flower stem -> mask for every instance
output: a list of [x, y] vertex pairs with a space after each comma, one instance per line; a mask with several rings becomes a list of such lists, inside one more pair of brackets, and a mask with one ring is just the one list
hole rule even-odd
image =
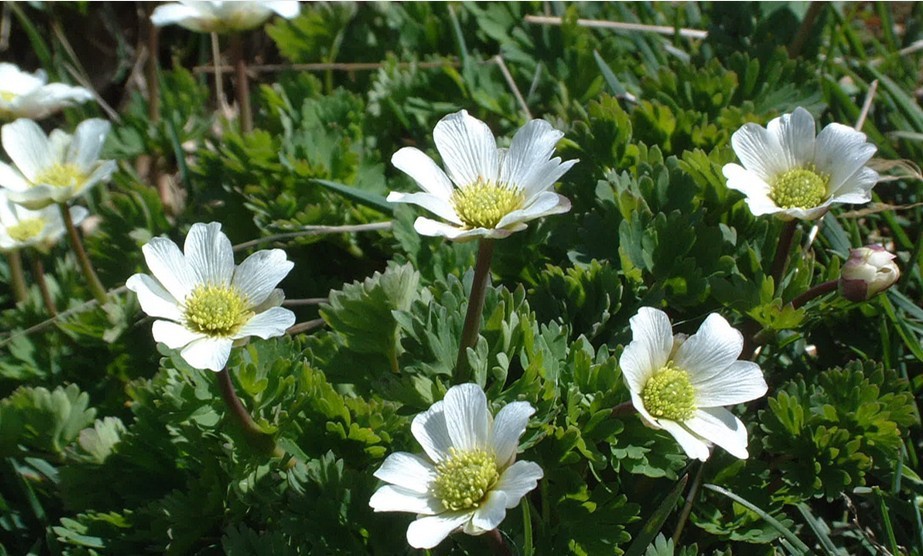
[[629, 415], [636, 412], [636, 410], [632, 402], [629, 400], [613, 407], [610, 415], [613, 417], [619, 417]]
[[465, 383], [471, 378], [467, 363], [467, 349], [476, 345], [479, 332], [487, 286], [490, 279], [490, 268], [494, 247], [494, 240], [485, 238], [480, 241], [468, 305], [458, 352], [456, 364], [456, 383]]
[[218, 106], [223, 108], [225, 105], [225, 101], [223, 87], [223, 82], [220, 59], [220, 54], [219, 37], [217, 33], [214, 32], [210, 33], [212, 51], [212, 55], [214, 67], [215, 93], [217, 98]]
[[780, 234], [771, 271], [771, 275], [773, 279], [773, 284], [777, 291], [781, 291], [781, 281], [786, 269], [794, 235], [795, 230], [797, 226], [797, 220], [792, 220], [785, 223], [783, 228]]
[[94, 297], [101, 306], [107, 302], [107, 294], [105, 289], [97, 275], [90, 260], [84, 248], [79, 235], [75, 227], [68, 208], [65, 204], [59, 204], [59, 206], [68, 235], [69, 240], [77, 258], [87, 282], [89, 288]]
[[271, 435], [264, 432], [254, 421], [235, 392], [228, 369], [224, 367], [217, 375], [219, 388], [222, 398], [229, 410], [229, 414], [239, 427], [250, 445], [265, 454], [277, 457], [281, 457], [284, 453], [275, 443]]
[[10, 284], [16, 303], [25, 301], [28, 297], [23, 270], [21, 254], [19, 250], [14, 250], [7, 253], [8, 262], [10, 271]]
[[682, 533], [685, 524], [691, 512], [697, 494], [702, 482], [702, 478], [705, 466], [705, 462], [701, 462], [695, 476], [678, 519], [677, 525], [674, 531], [672, 538], [674, 544], [677, 544]]
[[33, 252], [30, 257], [32, 269], [35, 281], [38, 286], [47, 311], [52, 318], [56, 317], [58, 313], [53, 297], [50, 292], [48, 285], [45, 279], [45, 273], [42, 261], [38, 253]]
[[503, 538], [499, 530], [496, 528], [485, 533], [485, 537], [491, 546], [493, 553], [499, 556], [512, 556], [512, 551]]
[[234, 33], [231, 38], [231, 54], [234, 67], [236, 80], [235, 89], [235, 94], [240, 115], [240, 124], [242, 132], [247, 133], [253, 130], [253, 124], [249, 90], [249, 81], [246, 62], [244, 54], [243, 39], [241, 33]]
[[836, 290], [838, 285], [838, 280], [831, 280], [830, 281], [824, 282], [813, 287], [793, 299], [791, 303], [794, 309], [797, 309], [805, 305], [808, 301], [825, 294]]

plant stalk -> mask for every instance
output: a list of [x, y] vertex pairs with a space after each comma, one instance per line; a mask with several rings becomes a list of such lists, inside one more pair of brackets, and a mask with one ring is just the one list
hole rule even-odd
[[786, 222], [780, 234], [771, 271], [771, 275], [774, 282], [774, 287], [778, 293], [781, 291], [781, 282], [787, 266], [795, 230], [796, 231], [798, 220], [791, 220]]
[[225, 106], [225, 100], [223, 88], [223, 82], [220, 59], [220, 52], [219, 37], [217, 33], [214, 32], [210, 33], [214, 71], [215, 91], [219, 108]]
[[257, 425], [241, 402], [234, 389], [229, 372], [225, 366], [217, 375], [219, 390], [231, 417], [237, 424], [249, 444], [256, 449], [270, 456], [280, 457], [285, 454], [275, 443], [271, 435], [267, 434]]
[[490, 279], [490, 268], [494, 247], [494, 240], [485, 238], [480, 241], [468, 305], [458, 352], [456, 364], [456, 381], [461, 384], [470, 380], [470, 372], [467, 362], [467, 349], [476, 345], [479, 332], [487, 286]]
[[59, 314], [45, 279], [45, 270], [39, 254], [34, 252], [30, 255], [32, 270], [35, 281], [39, 288], [45, 307], [48, 312], [50, 317], [54, 318]]
[[87, 284], [93, 296], [101, 306], [107, 302], [107, 293], [94, 269], [92, 264], [84, 248], [78, 232], [75, 227], [67, 205], [62, 203], [59, 206], [68, 235], [69, 240], [77, 258], [87, 282]]
[[830, 292], [836, 291], [838, 284], [838, 280], [831, 280], [826, 282], [816, 285], [793, 299], [791, 303], [794, 309], [797, 309], [803, 306], [809, 301], [815, 298]]
[[244, 51], [243, 37], [240, 33], [236, 33], [231, 36], [231, 54], [234, 67], [236, 80], [235, 87], [235, 95], [239, 110], [241, 131], [248, 134], [253, 128], [253, 121], [250, 101], [249, 80], [247, 72], [247, 66]]
[[7, 255], [10, 272], [10, 284], [16, 303], [24, 302], [28, 296], [28, 292], [26, 287], [20, 250], [8, 251]]
[[678, 519], [677, 525], [674, 531], [672, 538], [674, 544], [678, 544], [681, 535], [692, 509], [696, 497], [701, 485], [705, 464], [707, 462], [701, 462], [695, 476]]

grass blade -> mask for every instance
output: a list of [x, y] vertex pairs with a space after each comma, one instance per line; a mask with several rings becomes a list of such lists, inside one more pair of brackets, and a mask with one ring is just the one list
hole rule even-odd
[[724, 495], [754, 512], [779, 532], [784, 538], [796, 553], [807, 554], [811, 553], [810, 548], [803, 542], [791, 531], [775, 518], [766, 512], [745, 499], [719, 486], [711, 484], [704, 484], [705, 488]]
[[386, 201], [385, 197], [347, 185], [323, 179], [311, 179], [312, 182], [334, 191], [363, 205], [389, 215], [393, 213], [393, 208], [391, 204]]
[[666, 496], [642, 528], [638, 535], [626, 551], [624, 556], [640, 556], [644, 554], [647, 548], [661, 529], [663, 524], [675, 507], [678, 500], [688, 480], [688, 473], [680, 479]]

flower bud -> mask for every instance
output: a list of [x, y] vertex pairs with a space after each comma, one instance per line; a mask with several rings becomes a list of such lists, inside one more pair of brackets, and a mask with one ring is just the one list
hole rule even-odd
[[855, 302], [864, 301], [885, 290], [895, 283], [900, 278], [900, 272], [898, 267], [894, 262], [895, 255], [887, 251], [880, 245], [875, 244], [869, 246], [851, 249], [849, 258], [842, 268], [838, 286], [840, 294], [847, 299]]

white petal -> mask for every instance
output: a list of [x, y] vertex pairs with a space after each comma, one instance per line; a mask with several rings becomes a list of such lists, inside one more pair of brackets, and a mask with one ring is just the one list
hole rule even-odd
[[197, 17], [200, 11], [193, 7], [175, 2], [160, 5], [156, 7], [150, 18], [152, 24], [159, 27], [178, 23], [185, 20]]
[[817, 170], [830, 175], [829, 186], [829, 192], [835, 196], [839, 193], [845, 194], [851, 192], [848, 187], [851, 177], [857, 173], [871, 158], [877, 149], [874, 145], [866, 141], [865, 134], [843, 125], [834, 123], [825, 127], [818, 136], [815, 159]]
[[445, 172], [428, 156], [418, 149], [411, 147], [404, 147], [392, 155], [391, 161], [394, 166], [414, 179], [422, 190], [447, 200], [452, 194], [453, 186]]
[[38, 185], [21, 191], [7, 190], [9, 199], [31, 210], [38, 210], [58, 201], [56, 197], [60, 197], [62, 194], [66, 197], [67, 191], [71, 188], [61, 188], [44, 185]]
[[15, 112], [18, 116], [33, 119], [42, 119], [67, 106], [92, 100], [94, 96], [90, 91], [82, 87], [68, 85], [60, 83], [52, 83], [29, 92], [17, 98]]
[[29, 182], [27, 182], [20, 172], [5, 163], [0, 162], [0, 187], [17, 191], [26, 191], [30, 186]]
[[414, 548], [423, 549], [433, 548], [441, 542], [451, 533], [463, 525], [471, 517], [471, 511], [467, 512], [448, 512], [437, 515], [423, 517], [412, 522], [408, 528], [406, 536], [409, 544]]
[[196, 278], [189, 266], [185, 257], [176, 245], [171, 240], [161, 237], [157, 237], [150, 240], [142, 249], [146, 262], [154, 277], [176, 300], [183, 302], [196, 284]]
[[733, 149], [743, 166], [749, 171], [754, 173], [764, 181], [770, 181], [776, 175], [789, 169], [785, 161], [785, 156], [776, 135], [771, 133], [766, 129], [754, 123], [747, 123], [732, 135], [731, 141]]
[[67, 161], [76, 165], [84, 171], [88, 171], [99, 159], [100, 153], [111, 127], [110, 122], [95, 118], [83, 121], [77, 127], [67, 152]]
[[48, 138], [41, 129], [34, 121], [26, 119], [19, 119], [12, 123], [3, 126], [0, 132], [3, 146], [10, 158], [24, 176], [31, 182], [35, 182], [38, 174], [51, 165], [50, 155], [51, 149]]
[[[89, 211], [84, 207], [78, 205], [76, 206], [72, 206], [69, 210], [73, 224], [76, 226], [80, 225], [85, 219], [89, 215]], [[64, 230], [63, 219], [58, 218], [55, 222], [56, 225], [60, 225], [61, 229]]]
[[699, 407], [717, 407], [731, 405], [748, 401], [758, 398], [766, 394], [768, 388], [761, 370], [757, 364], [749, 361], [735, 361], [722, 371], [702, 380], [693, 380], [693, 385], [696, 390], [696, 402]]
[[525, 430], [530, 416], [534, 414], [535, 410], [528, 402], [518, 401], [507, 404], [499, 411], [493, 423], [491, 437], [491, 441], [497, 465], [502, 468], [506, 466], [514, 459], [518, 449], [519, 439]]
[[693, 385], [706, 381], [710, 377], [723, 372], [738, 358], [743, 348], [743, 335], [735, 329], [720, 315], [712, 312], [703, 322], [697, 332], [685, 340], [676, 352], [674, 360], [677, 367], [689, 373]]
[[217, 372], [221, 371], [227, 363], [232, 345], [232, 340], [228, 338], [217, 338], [203, 337], [189, 344], [182, 350], [180, 354], [187, 363], [191, 366], [198, 369], [208, 369]]
[[800, 219], [798, 220], [813, 220], [821, 217], [828, 212], [832, 200], [830, 198], [819, 206], [806, 209], [796, 208], [782, 209], [774, 215], [784, 220]]
[[498, 223], [496, 228], [504, 228], [517, 223], [528, 221], [541, 217], [549, 215], [564, 213], [570, 210], [571, 206], [569, 199], [552, 191], [545, 191], [536, 195], [530, 204], [522, 209], [513, 211], [504, 216]]
[[500, 172], [499, 181], [520, 186], [535, 181], [536, 172], [540, 171], [553, 155], [557, 143], [564, 134], [552, 127], [550, 123], [544, 120], [530, 120], [515, 133], [508, 152], [504, 157]]
[[868, 203], [871, 199], [871, 190], [877, 184], [880, 179], [880, 175], [874, 170], [867, 167], [863, 167], [846, 181], [833, 195], [829, 202], [860, 204]]
[[479, 386], [475, 384], [461, 384], [449, 389], [444, 399], [445, 419], [449, 436], [455, 449], [464, 451], [478, 449], [484, 449], [488, 447], [490, 428], [490, 417], [487, 406], [486, 396]]
[[710, 450], [708, 444], [703, 440], [687, 430], [681, 425], [675, 422], [664, 419], [659, 421], [662, 427], [674, 437], [686, 453], [688, 457], [705, 461], [707, 460], [710, 454]]
[[403, 452], [396, 452], [388, 456], [382, 464], [380, 468], [373, 473], [375, 477], [381, 480], [410, 490], [417, 493], [424, 494], [429, 492], [429, 485], [436, 477], [435, 467], [429, 462], [418, 455]]
[[184, 251], [188, 264], [197, 277], [197, 282], [212, 285], [226, 286], [230, 284], [234, 271], [233, 248], [228, 238], [221, 230], [221, 224], [216, 222], [206, 224], [200, 223], [193, 224], [187, 235], [184, 246]]
[[178, 301], [154, 279], [146, 274], [139, 273], [130, 277], [125, 284], [128, 289], [136, 293], [142, 309], [146, 314], [153, 317], [164, 318], [174, 321], [181, 321], [183, 317]]
[[770, 121], [767, 127], [769, 133], [774, 134], [781, 146], [784, 163], [786, 169], [805, 167], [814, 161], [815, 149], [814, 141], [816, 131], [813, 117], [805, 108], [797, 107], [792, 114], [785, 114]]
[[694, 433], [723, 448], [732, 455], [741, 459], [748, 458], [747, 446], [748, 442], [746, 428], [740, 420], [724, 408], [703, 409], [697, 410], [694, 416], [684, 424]]
[[300, 11], [300, 3], [296, 0], [290, 1], [275, 1], [265, 2], [265, 6], [281, 17], [288, 19], [291, 19], [299, 15]]
[[417, 415], [413, 420], [411, 426], [411, 432], [429, 457], [435, 463], [440, 463], [448, 453], [453, 444], [448, 432], [444, 409], [444, 401], [434, 403], [427, 411]]
[[426, 515], [434, 515], [444, 510], [443, 504], [438, 500], [430, 496], [403, 487], [391, 485], [384, 485], [377, 490], [369, 500], [369, 505], [377, 512], [391, 511], [408, 512]]
[[436, 125], [432, 136], [451, 180], [460, 187], [473, 184], [479, 180], [494, 181], [499, 177], [499, 161], [495, 138], [485, 123], [469, 115], [466, 110], [443, 117]]
[[[435, 237], [445, 237], [450, 240], [464, 241], [468, 241], [482, 237], [487, 237], [491, 235], [492, 231], [484, 228], [465, 229], [465, 228], [448, 224], [423, 217], [418, 217], [415, 221], [414, 228], [420, 235]], [[509, 236], [509, 231], [505, 233]]]
[[780, 210], [769, 197], [770, 187], [757, 173], [751, 172], [736, 164], [726, 164], [722, 170], [727, 182], [727, 188], [739, 191], [745, 195], [747, 203], [752, 213], [757, 216], [776, 212]]
[[493, 490], [501, 491], [506, 494], [507, 503], [506, 508], [513, 508], [518, 504], [522, 497], [537, 487], [537, 483], [543, 476], [543, 469], [536, 463], [528, 461], [518, 461], [504, 471], [500, 478], [493, 488]]
[[460, 226], [462, 222], [458, 216], [452, 204], [444, 198], [428, 193], [412, 193], [390, 192], [386, 201], [393, 203], [408, 203], [417, 205], [448, 221]]
[[472, 529], [469, 534], [479, 534], [483, 532], [489, 531], [497, 528], [506, 516], [506, 509], [509, 507], [507, 494], [503, 491], [491, 490], [478, 507], [474, 511], [470, 522], [466, 525], [465, 532], [469, 532], [469, 528]]
[[[258, 251], [250, 255], [234, 270], [231, 285], [249, 300], [251, 307], [261, 305], [274, 290], [278, 284], [293, 269], [294, 263], [288, 260], [285, 251], [278, 249]], [[233, 267], [233, 255], [231, 255], [231, 264]]]
[[652, 374], [664, 367], [672, 350], [673, 340], [672, 330], [669, 319], [663, 311], [649, 307], [642, 307], [635, 316], [630, 319], [630, 325], [632, 332], [632, 341], [625, 348], [620, 358], [619, 363], [624, 377], [631, 391], [640, 393]]
[[169, 349], [177, 349], [182, 348], [196, 341], [205, 339], [204, 335], [190, 330], [178, 323], [164, 320], [157, 320], [153, 323], [152, 332], [155, 341], [165, 344]]
[[646, 409], [640, 394], [640, 392], [630, 391], [631, 400], [634, 408], [635, 408], [641, 418], [643, 423], [653, 429], [660, 429], [662, 428], [658, 419], [651, 415]]
[[287, 329], [291, 327], [295, 321], [295, 316], [293, 312], [288, 309], [281, 307], [273, 307], [261, 313], [256, 314], [240, 328], [237, 333], [232, 336], [233, 339], [239, 339], [254, 336], [264, 339], [283, 335]]
[[82, 195], [86, 193], [99, 183], [108, 181], [117, 168], [116, 161], [101, 161], [87, 178], [85, 182], [78, 188], [74, 190], [68, 195], [68, 199]]
[[262, 303], [256, 306], [251, 309], [253, 312], [258, 314], [266, 311], [274, 307], [277, 307], [281, 305], [285, 298], [283, 291], [277, 288], [272, 291]]
[[556, 157], [546, 162], [537, 168], [528, 179], [525, 183], [516, 184], [523, 187], [527, 197], [543, 191], [550, 190], [555, 183], [572, 167], [580, 160], [578, 158], [561, 163], [560, 159]]

